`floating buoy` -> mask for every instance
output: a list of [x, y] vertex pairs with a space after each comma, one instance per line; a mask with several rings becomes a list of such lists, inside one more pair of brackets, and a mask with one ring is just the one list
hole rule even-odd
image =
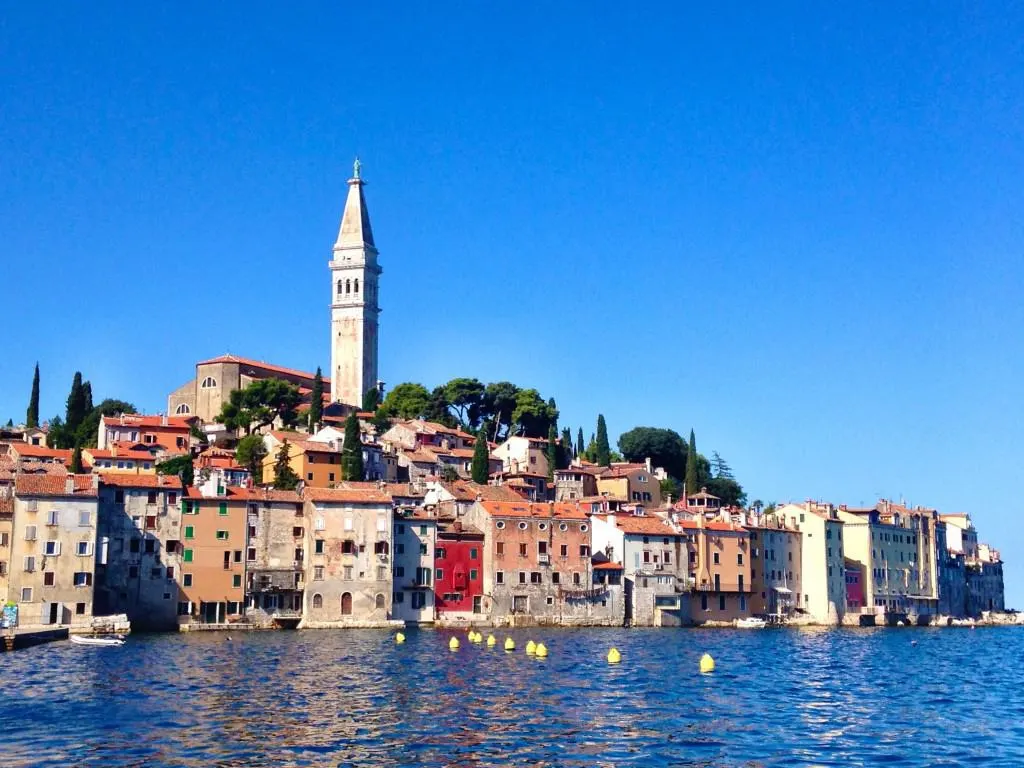
[[538, 658], [546, 658], [548, 654], [548, 651], [546, 647], [543, 643], [538, 643], [535, 648], [535, 656]]
[[398, 632], [395, 636], [395, 640], [396, 644], [400, 644], [404, 642], [406, 638], [404, 634], [400, 632]]
[[460, 645], [459, 641], [457, 637], [452, 637], [449, 642], [449, 646], [450, 650], [454, 651], [458, 649]]
[[536, 645], [534, 641], [530, 640], [527, 644], [525, 650], [528, 655], [533, 655], [536, 650]]
[[497, 641], [494, 635], [489, 635], [487, 639], [487, 645], [490, 647], [494, 647], [492, 646], [496, 645]]
[[917, 646], [918, 642], [917, 640], [912, 640], [911, 643], [912, 646]]
[[483, 639], [482, 633], [478, 632], [474, 632], [473, 642], [476, 643], [480, 643], [484, 640]]
[[621, 654], [617, 649], [613, 647], [609, 651], [607, 655], [607, 659], [608, 663], [613, 664], [619, 663], [621, 660]]
[[505, 639], [504, 646], [505, 651], [513, 651], [515, 648], [515, 644], [511, 637]]
[[705, 674], [713, 672], [715, 668], [715, 660], [708, 654], [706, 653], [701, 656], [699, 664], [700, 672]]

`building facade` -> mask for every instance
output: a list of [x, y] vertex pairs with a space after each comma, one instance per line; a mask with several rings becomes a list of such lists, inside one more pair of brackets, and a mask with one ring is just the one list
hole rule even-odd
[[249, 491], [246, 508], [247, 542], [245, 561], [246, 614], [286, 626], [295, 626], [302, 615], [306, 554], [306, 522], [302, 497], [297, 492], [260, 488]]
[[690, 618], [694, 623], [719, 622], [730, 622], [750, 615], [751, 580], [750, 573], [750, 535], [743, 527], [717, 519], [707, 521], [702, 513], [692, 520], [680, 523], [689, 537], [689, 557], [694, 593], [690, 603]]
[[394, 553], [393, 577], [392, 618], [413, 624], [432, 623], [435, 619], [435, 593], [432, 588], [437, 536], [438, 520], [425, 510], [414, 505], [400, 506], [396, 497], [395, 513], [393, 525]]
[[750, 533], [751, 559], [751, 592], [750, 609], [753, 614], [784, 618], [792, 616], [797, 609], [802, 607], [800, 601], [803, 593], [802, 576], [802, 534], [782, 517], [773, 514], [760, 516], [746, 526]]
[[464, 524], [462, 520], [443, 521], [437, 532], [434, 566], [434, 596], [438, 619], [446, 622], [476, 620], [484, 617], [484, 534], [476, 527]]

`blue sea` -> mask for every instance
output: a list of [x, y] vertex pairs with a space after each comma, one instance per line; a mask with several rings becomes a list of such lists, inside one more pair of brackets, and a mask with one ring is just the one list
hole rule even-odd
[[[375, 631], [321, 631], [137, 636], [121, 647], [84, 647], [62, 642], [0, 655], [0, 766], [508, 766], [1024, 766], [1024, 631], [1016, 628], [847, 630], [519, 630], [495, 633], [500, 641], [511, 635], [519, 646], [515, 653], [470, 643], [462, 632], [460, 650], [449, 651], [450, 631], [412, 630], [400, 646], [391, 633]], [[528, 639], [545, 642], [550, 654], [545, 660], [528, 657], [524, 649]], [[715, 657], [716, 671], [705, 675], [697, 667], [704, 651]], [[612, 645], [622, 652], [622, 663], [609, 666], [605, 656]]]

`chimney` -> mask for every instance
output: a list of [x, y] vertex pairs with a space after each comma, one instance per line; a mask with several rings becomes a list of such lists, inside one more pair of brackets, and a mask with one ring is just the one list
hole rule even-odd
[[453, 522], [453, 531], [457, 533], [461, 533], [463, 529], [462, 522], [457, 520]]
[[649, 474], [653, 472], [652, 465], [652, 461], [650, 457], [648, 456], [645, 460], [645, 464], [646, 470]]
[[91, 479], [92, 481], [92, 486], [93, 490], [98, 490], [100, 477], [99, 474], [93, 474]]
[[161, 414], [161, 425], [163, 426], [167, 426], [168, 424], [168, 418], [166, 414]]
[[75, 488], [75, 475], [70, 474], [66, 476], [65, 487], [65, 491], [67, 495], [73, 495]]

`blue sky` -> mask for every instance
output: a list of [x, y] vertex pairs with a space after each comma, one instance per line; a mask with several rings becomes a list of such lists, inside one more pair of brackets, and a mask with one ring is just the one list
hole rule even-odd
[[0, 19], [0, 244], [7, 310], [0, 361], [0, 417], [23, 418], [34, 361], [42, 364], [44, 416], [60, 413], [75, 369], [91, 380], [97, 397], [116, 396], [156, 412], [199, 360], [228, 351], [308, 370], [328, 363], [329, 258], [355, 153], [360, 155], [382, 266], [382, 377], [434, 385], [457, 375], [510, 380], [557, 398], [565, 424], [591, 432], [598, 411], [605, 413], [613, 437], [637, 424], [696, 430], [700, 450], [724, 455], [753, 498], [869, 503], [880, 495], [972, 514], [983, 535], [1005, 552], [1010, 603], [1024, 599], [1024, 535], [1018, 524], [1024, 358], [1024, 204], [1024, 12], [1019, 5], [994, 3], [921, 6], [786, 4], [775, 10], [612, 4], [315, 5], [237, 4], [157, 6], [11, 4]]

